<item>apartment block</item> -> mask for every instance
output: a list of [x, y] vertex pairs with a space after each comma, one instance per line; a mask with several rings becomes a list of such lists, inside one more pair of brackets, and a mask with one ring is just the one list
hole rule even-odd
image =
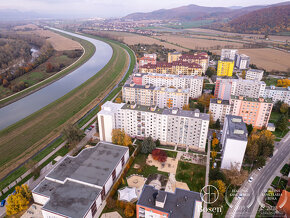
[[189, 96], [192, 98], [197, 98], [201, 96], [202, 94], [203, 85], [204, 79], [203, 77], [194, 76], [182, 75], [164, 74], [152, 73], [144, 73], [146, 74], [139, 73], [135, 73], [137, 74], [133, 74], [133, 82], [138, 85], [143, 85], [150, 84], [154, 86], [159, 87], [174, 88], [189, 89]]
[[32, 191], [34, 202], [42, 206], [41, 210], [43, 218], [58, 218], [65, 217], [78, 218], [82, 217], [87, 218], [99, 217], [103, 208], [102, 206], [105, 200], [107, 195], [119, 176], [122, 172], [129, 158], [129, 149], [126, 147], [103, 142], [99, 142], [96, 146], [82, 150], [76, 157], [67, 156], [61, 161], [46, 175], [44, 180], [35, 187]]
[[248, 80], [256, 80], [260, 81], [262, 80], [264, 71], [262, 70], [254, 69], [251, 69], [247, 70], [245, 79]]
[[242, 70], [250, 68], [249, 67], [250, 61], [250, 57], [244, 54], [237, 54], [236, 57], [235, 65], [238, 69]]
[[227, 59], [223, 60], [219, 60], [218, 63], [217, 72], [217, 76], [224, 76], [231, 77], [233, 75], [234, 65], [234, 61]]
[[231, 109], [231, 113], [232, 115], [241, 116], [246, 124], [251, 124], [255, 127], [260, 129], [265, 126], [266, 127], [268, 126], [268, 122], [270, 117], [273, 105], [271, 99], [265, 98], [259, 97], [261, 98], [254, 98], [239, 96], [231, 96], [230, 103], [232, 108]]
[[164, 191], [156, 189], [152, 186], [144, 185], [142, 192], [138, 201], [136, 205], [136, 217], [141, 218], [162, 218], [160, 217], [169, 218], [178, 218], [182, 217], [187, 218], [196, 218], [200, 217], [200, 214], [202, 210], [202, 201], [199, 193], [177, 188], [174, 193]]
[[222, 150], [222, 155], [221, 168], [224, 169], [231, 169], [232, 167], [236, 167], [238, 171], [239, 170], [241, 169], [247, 145], [248, 139], [248, 135], [247, 128], [241, 116], [226, 115], [224, 122], [223, 128], [223, 132], [221, 140]]
[[248, 97], [255, 98], [263, 97], [264, 95], [266, 85], [264, 81], [253, 80], [235, 79], [229, 79], [217, 78], [216, 83], [214, 96], [217, 98], [225, 100], [229, 100], [231, 95], [242, 96]]
[[264, 93], [264, 98], [268, 98], [272, 99], [273, 103], [276, 103], [277, 101], [281, 101], [290, 105], [290, 87], [285, 88], [283, 87], [267, 86]]
[[[110, 134], [113, 129], [119, 128], [124, 130], [130, 137], [140, 138], [140, 139], [151, 136], [155, 140], [159, 139], [162, 144], [175, 145], [187, 148], [188, 149], [199, 150], [204, 151], [206, 143], [209, 121], [209, 114], [200, 113], [199, 110], [193, 111], [189, 111], [181, 110], [176, 108], [172, 109], [163, 109], [155, 107], [144, 106], [133, 104], [135, 105], [125, 104], [114, 105], [117, 103], [107, 102], [102, 106], [102, 110], [98, 114], [99, 129], [100, 135], [100, 140], [103, 141], [107, 140], [110, 141], [108, 134]], [[108, 119], [103, 118], [104, 114], [107, 117], [109, 112], [111, 117], [112, 118]], [[117, 111], [114, 109], [119, 108]]]
[[202, 72], [204, 75], [209, 65], [209, 55], [205, 52], [200, 52], [202, 53], [187, 54], [183, 54], [179, 59], [180, 61], [185, 62], [191, 63], [195, 63], [201, 66], [202, 68]]
[[221, 56], [220, 60], [226, 60], [228, 59], [234, 61], [236, 57], [236, 55], [238, 52], [238, 50], [234, 49], [222, 49], [221, 52]]
[[179, 59], [182, 55], [182, 53], [178, 52], [171, 52], [173, 53], [168, 53], [168, 63], [171, 63], [179, 60]]
[[219, 118], [219, 120], [222, 124], [226, 115], [230, 114], [231, 110], [231, 105], [229, 104], [229, 100], [216, 99], [216, 98], [214, 99], [210, 99], [210, 103], [209, 110], [211, 111], [213, 118], [214, 121], [217, 121]]
[[157, 55], [155, 54], [144, 54], [144, 56], [139, 59], [139, 66], [143, 66], [147, 64], [151, 64], [155, 65], [156, 63]]
[[164, 107], [171, 108], [176, 107], [181, 109], [184, 105], [189, 103], [189, 90], [185, 89], [177, 88], [179, 89], [172, 88], [160, 87], [156, 87], [150, 84], [144, 85], [138, 85], [134, 83], [129, 84], [125, 84], [122, 89], [122, 97], [124, 102], [128, 103], [128, 102], [146, 106], [156, 106], [160, 108], [166, 108]]
[[153, 72], [164, 74], [186, 75], [201, 76], [204, 72], [202, 68], [203, 67], [198, 64], [179, 61], [175, 61], [170, 63], [164, 62], [158, 62], [155, 64], [148, 64], [141, 66], [139, 66], [139, 72], [144, 73], [155, 73]]

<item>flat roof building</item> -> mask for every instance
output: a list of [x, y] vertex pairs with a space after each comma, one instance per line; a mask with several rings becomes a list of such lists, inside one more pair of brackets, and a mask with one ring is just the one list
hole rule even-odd
[[153, 186], [144, 185], [142, 192], [136, 206], [136, 217], [142, 217], [146, 218], [155, 217], [186, 218], [198, 218], [202, 209], [202, 203], [200, 193], [190, 191], [177, 188], [174, 193], [167, 192], [155, 189]]
[[98, 210], [110, 189], [120, 174], [129, 158], [129, 149], [123, 146], [115, 145], [109, 143], [99, 142], [96, 146], [82, 150], [76, 157], [68, 156], [55, 166], [49, 174], [45, 178], [32, 192], [34, 200], [38, 204], [43, 205], [42, 209], [42, 213], [45, 218], [54, 217], [70, 217], [74, 218], [85, 217], [96, 217]]
[[248, 133], [246, 125], [243, 121], [242, 117], [238, 116], [228, 115], [226, 115], [223, 128], [223, 134], [221, 139], [222, 151], [222, 157], [221, 168], [224, 169], [232, 169], [230, 168], [235, 167], [239, 170], [240, 170], [242, 165], [245, 152], [247, 146], [248, 138]]

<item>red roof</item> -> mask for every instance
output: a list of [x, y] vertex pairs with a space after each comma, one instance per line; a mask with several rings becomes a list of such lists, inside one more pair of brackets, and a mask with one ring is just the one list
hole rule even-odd
[[194, 63], [190, 63], [182, 61], [175, 61], [171, 63], [165, 62], [157, 62], [156, 65], [154, 64], [149, 63], [142, 66], [140, 66], [140, 68], [151, 69], [156, 69], [158, 67], [164, 67], [181, 66], [186, 66], [190, 68], [203, 68], [198, 64]]
[[285, 190], [283, 190], [278, 202], [276, 206], [277, 210], [290, 216], [290, 192], [288, 192]]

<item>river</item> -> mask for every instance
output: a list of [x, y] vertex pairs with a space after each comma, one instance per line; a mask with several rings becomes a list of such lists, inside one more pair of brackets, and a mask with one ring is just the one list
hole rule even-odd
[[92, 57], [84, 64], [78, 68], [62, 78], [43, 88], [27, 96], [4, 107], [0, 108], [0, 130], [1, 130], [21, 120], [37, 111], [58, 99], [66, 94], [86, 81], [97, 73], [108, 63], [112, 56], [113, 52], [111, 46], [104, 42], [91, 38], [77, 34], [65, 31], [52, 28], [52, 29], [86, 40], [90, 42], [96, 47], [96, 51]]

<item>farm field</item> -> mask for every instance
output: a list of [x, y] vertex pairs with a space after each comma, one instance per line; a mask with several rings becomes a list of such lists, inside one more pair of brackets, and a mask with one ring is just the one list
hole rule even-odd
[[105, 33], [115, 36], [117, 36], [122, 39], [123, 39], [124, 43], [129, 44], [127, 45], [132, 45], [140, 43], [153, 44], [163, 45], [166, 48], [170, 49], [174, 49], [178, 51], [188, 50], [175, 45], [169, 44], [171, 43], [162, 42], [159, 40], [155, 39], [151, 37], [146, 36], [142, 36], [137, 34], [121, 32], [106, 31]]
[[[120, 44], [104, 40], [112, 46], [114, 52], [112, 57], [108, 64], [97, 74], [81, 85], [66, 95], [37, 112], [0, 132], [1, 141], [0, 144], [0, 176], [1, 178], [25, 160], [29, 158], [38, 151], [59, 134], [64, 126], [68, 123], [74, 123], [88, 111], [91, 107], [99, 102], [117, 83], [121, 78], [128, 66], [129, 62], [129, 58], [124, 48], [121, 47]], [[133, 59], [131, 63], [135, 63]]]
[[184, 47], [191, 49], [198, 49], [207, 50], [214, 49], [217, 47], [215, 46], [220, 46], [222, 48], [226, 46], [226, 47], [235, 48], [242, 48], [242, 43], [235, 42], [231, 42], [223, 41], [222, 40], [215, 37], [210, 38], [212, 39], [208, 39], [198, 38], [199, 37], [192, 38], [176, 35], [165, 35], [161, 36], [158, 36], [158, 38], [175, 44], [176, 43], [181, 46]]
[[56, 51], [62, 51], [69, 50], [82, 49], [81, 45], [76, 41], [71, 39], [73, 37], [68, 37], [68, 38], [61, 35], [52, 31], [43, 29], [34, 29], [36, 30], [22, 31], [17, 31], [18, 34], [33, 34], [38, 35], [45, 38], [53, 47]]
[[[290, 53], [288, 53], [268, 48], [263, 48], [259, 49], [239, 49], [239, 53], [243, 53], [251, 57], [251, 62], [259, 67], [266, 69], [268, 71], [277, 70], [281, 71], [285, 71], [289, 70], [290, 66], [290, 61], [289, 63], [290, 57]], [[218, 54], [220, 54], [220, 50], [215, 50], [214, 52]]]

